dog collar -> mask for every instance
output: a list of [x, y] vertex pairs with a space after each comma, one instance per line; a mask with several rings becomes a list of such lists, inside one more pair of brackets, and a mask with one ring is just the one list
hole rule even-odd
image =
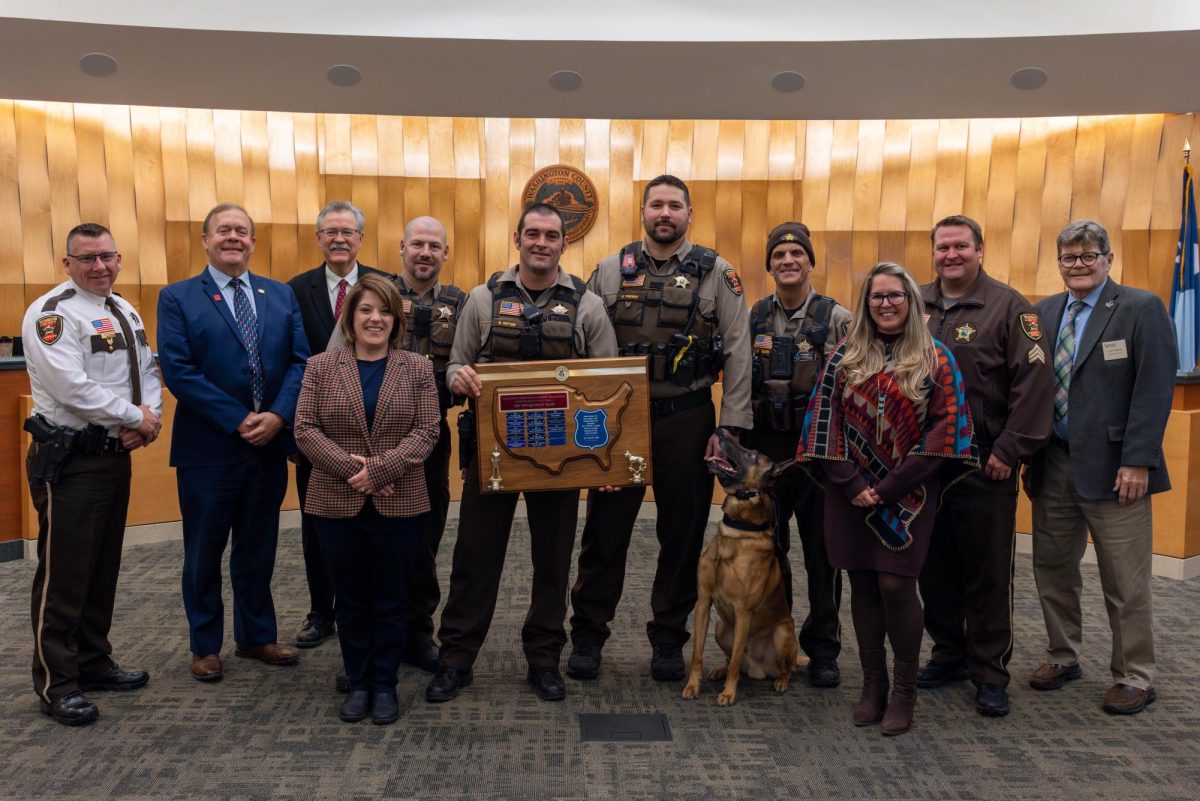
[[762, 531], [771, 528], [772, 524], [758, 525], [732, 519], [727, 514], [723, 514], [722, 525], [739, 530], [746, 531]]

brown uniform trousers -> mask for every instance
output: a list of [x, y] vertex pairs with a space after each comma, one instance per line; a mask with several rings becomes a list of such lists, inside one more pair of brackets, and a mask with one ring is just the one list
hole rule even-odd
[[[705, 448], [716, 423], [711, 401], [652, 420], [653, 484], [657, 514], [656, 531], [660, 548], [651, 597], [652, 618], [647, 624], [647, 635], [653, 645], [681, 646], [690, 638], [685, 624], [695, 605], [697, 594], [697, 568], [712, 499], [713, 478], [704, 461]], [[646, 492], [644, 488], [627, 487], [612, 493], [588, 492], [589, 511], [581, 540], [578, 576], [571, 593], [573, 642], [602, 645], [609, 635], [609, 627], [622, 594], [628, 548], [635, 520]]]
[[[78, 677], [98, 674], [114, 666], [109, 639], [130, 493], [131, 463], [128, 453], [93, 456], [75, 455], [63, 466], [59, 480], [51, 486], [29, 484], [39, 524], [37, 549], [39, 560], [34, 576], [31, 603], [34, 648], [32, 670], [35, 692], [48, 703], [79, 690]], [[29, 466], [38, 445], [32, 444], [26, 461]]]
[[495, 611], [503, 567], [519, 494], [525, 495], [533, 570], [530, 604], [522, 630], [522, 643], [530, 667], [557, 667], [567, 638], [563, 624], [566, 613], [566, 599], [578, 511], [579, 490], [481, 494], [475, 459], [466, 469], [447, 605], [443, 609], [439, 633], [441, 666], [470, 670], [487, 635]]

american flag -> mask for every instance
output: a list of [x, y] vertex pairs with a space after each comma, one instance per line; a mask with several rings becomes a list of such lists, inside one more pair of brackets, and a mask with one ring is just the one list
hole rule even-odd
[[522, 312], [522, 306], [520, 303], [512, 301], [501, 301], [499, 309], [499, 313], [502, 315], [515, 316], [521, 316]]
[[761, 334], [757, 334], [753, 344], [754, 349], [767, 350], [771, 350], [773, 343], [773, 338], [771, 335]]
[[115, 330], [111, 320], [108, 317], [100, 320], [93, 320], [91, 323], [97, 334], [116, 334]]

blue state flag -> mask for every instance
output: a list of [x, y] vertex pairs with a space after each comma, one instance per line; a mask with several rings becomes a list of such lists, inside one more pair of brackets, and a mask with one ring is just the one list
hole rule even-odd
[[1184, 171], [1181, 224], [1176, 256], [1171, 299], [1171, 314], [1175, 324], [1178, 346], [1178, 371], [1189, 372], [1196, 370], [1200, 343], [1200, 256], [1200, 242], [1197, 235], [1197, 213], [1193, 187], [1194, 175], [1190, 166], [1185, 166]]

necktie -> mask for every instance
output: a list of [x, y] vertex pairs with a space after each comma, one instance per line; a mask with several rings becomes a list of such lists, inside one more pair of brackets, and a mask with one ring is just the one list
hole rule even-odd
[[1086, 305], [1082, 300], [1076, 300], [1070, 304], [1066, 323], [1060, 334], [1054, 356], [1053, 367], [1057, 382], [1055, 397], [1055, 421], [1060, 421], [1067, 416], [1068, 396], [1076, 347], [1075, 330], [1075, 321], [1078, 314]]
[[126, 350], [129, 363], [131, 390], [131, 401], [134, 406], [141, 406], [141, 394], [140, 373], [137, 349], [137, 343], [134, 338], [130, 325], [111, 296], [105, 299], [105, 304], [118, 323], [126, 342]]
[[229, 285], [234, 288], [234, 305], [236, 319], [247, 351], [252, 383], [252, 393], [257, 406], [263, 399], [265, 382], [259, 349], [259, 333], [257, 319], [243, 288], [243, 282], [238, 278], [234, 278]]
[[334, 308], [334, 318], [335, 322], [340, 319], [340, 315], [349, 284], [345, 279], [341, 279], [338, 284]]

